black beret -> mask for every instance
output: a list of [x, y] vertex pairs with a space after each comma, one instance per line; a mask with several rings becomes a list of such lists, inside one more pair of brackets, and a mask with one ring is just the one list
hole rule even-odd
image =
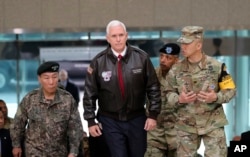
[[37, 70], [37, 75], [41, 75], [42, 73], [49, 72], [58, 72], [59, 70], [59, 64], [57, 62], [49, 61], [47, 62], [45, 62], [40, 65]]
[[171, 55], [179, 55], [180, 51], [180, 46], [178, 44], [172, 43], [168, 43], [166, 44], [161, 48], [159, 50], [160, 53], [163, 53]]

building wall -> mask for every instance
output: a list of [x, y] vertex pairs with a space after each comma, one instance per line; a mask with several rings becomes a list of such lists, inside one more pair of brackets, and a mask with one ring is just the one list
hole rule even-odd
[[170, 28], [179, 28], [185, 25], [200, 25], [210, 30], [217, 29], [250, 29], [250, 20], [247, 20], [250, 13], [250, 4], [248, 0], [241, 0], [239, 1], [231, 0], [151, 0], [0, 0], [0, 32], [6, 32], [11, 31], [15, 28], [22, 28], [26, 30], [53, 31], [57, 31], [70, 29], [72, 31], [84, 31], [104, 29], [108, 22], [113, 19], [118, 19], [122, 21], [130, 28], [150, 29], [155, 28], [165, 29]]

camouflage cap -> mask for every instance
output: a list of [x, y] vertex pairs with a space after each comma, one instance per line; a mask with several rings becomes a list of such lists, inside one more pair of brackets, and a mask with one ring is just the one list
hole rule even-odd
[[187, 26], [185, 27], [181, 30], [182, 34], [180, 38], [176, 41], [180, 43], [187, 44], [191, 43], [196, 39], [202, 39], [203, 37], [203, 27], [197, 26]]

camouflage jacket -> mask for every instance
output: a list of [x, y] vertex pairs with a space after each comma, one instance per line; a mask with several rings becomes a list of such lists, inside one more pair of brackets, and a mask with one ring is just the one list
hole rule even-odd
[[[27, 94], [22, 100], [17, 110], [14, 120], [13, 124], [10, 129], [13, 147], [21, 147], [21, 142], [24, 138], [25, 144], [25, 152], [26, 156], [57, 157], [66, 157], [69, 152], [77, 154], [79, 147], [83, 129], [80, 117], [78, 110], [74, 105], [75, 101], [71, 94], [64, 90], [58, 88], [55, 96], [54, 100], [50, 102], [46, 101], [43, 94], [41, 89], [36, 89]], [[68, 153], [67, 145], [69, 145], [69, 151]]]
[[168, 85], [168, 82], [166, 78], [162, 76], [162, 71], [160, 67], [159, 66], [156, 70], [157, 77], [160, 83], [161, 93], [161, 99], [162, 103], [161, 107], [161, 111], [157, 118], [157, 125], [161, 126], [167, 129], [174, 128], [174, 126], [176, 119], [176, 108], [172, 106], [168, 105], [166, 96], [166, 92], [165, 90]]
[[[213, 58], [208, 56], [203, 53], [203, 56], [201, 61], [196, 68], [193, 69], [189, 68], [187, 58], [178, 63], [173, 66], [169, 73], [167, 78], [169, 82], [169, 86], [167, 88], [167, 94], [168, 104], [177, 108], [178, 120], [177, 118], [176, 128], [185, 131], [192, 133], [204, 134], [216, 128], [222, 127], [228, 123], [228, 122], [224, 113], [222, 103], [226, 103], [230, 101], [235, 95], [237, 89], [225, 89], [221, 90], [219, 87], [219, 80], [222, 74], [222, 64]], [[179, 94], [182, 90], [184, 85], [188, 90], [191, 90], [197, 93], [202, 90], [213, 89], [217, 94], [217, 100], [212, 103], [204, 103], [200, 101], [194, 101], [193, 103], [185, 104], [179, 104], [178, 102]]]

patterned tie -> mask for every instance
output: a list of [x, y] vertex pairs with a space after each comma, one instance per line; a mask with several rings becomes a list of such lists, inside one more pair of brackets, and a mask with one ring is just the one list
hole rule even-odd
[[118, 55], [118, 77], [119, 85], [122, 97], [124, 98], [125, 94], [124, 85], [122, 74], [122, 63], [121, 58], [122, 60], [122, 55]]

